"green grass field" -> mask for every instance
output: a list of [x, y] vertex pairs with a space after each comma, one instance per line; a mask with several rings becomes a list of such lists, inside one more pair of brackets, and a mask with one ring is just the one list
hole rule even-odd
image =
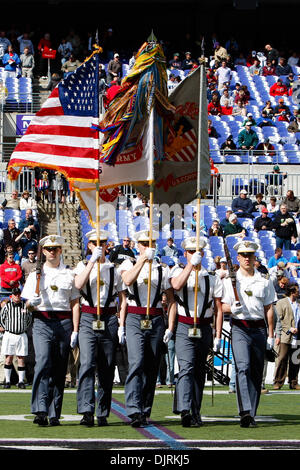
[[[227, 387], [217, 386], [215, 390], [213, 405], [209, 387], [205, 391], [202, 408], [202, 415], [205, 425], [200, 428], [182, 428], [179, 417], [172, 413], [172, 393], [156, 393], [151, 419], [157, 425], [163, 426], [183, 439], [198, 440], [293, 440], [300, 438], [300, 392], [290, 393], [286, 385], [280, 392], [272, 391], [268, 394], [262, 395], [257, 417], [258, 427], [249, 429], [240, 428], [237, 413], [236, 398], [235, 394], [221, 393], [227, 391]], [[66, 392], [64, 397], [63, 414], [66, 418], [61, 420], [62, 426], [58, 427], [40, 427], [32, 423], [33, 418], [30, 412], [30, 394], [29, 390], [24, 393], [13, 388], [9, 391], [0, 392], [0, 439], [29, 439], [33, 438], [48, 439], [119, 439], [123, 440], [138, 439], [145, 440], [144, 436], [137, 430], [132, 428], [112, 412], [109, 418], [110, 426], [102, 428], [97, 427], [87, 428], [79, 425], [80, 416], [76, 415], [76, 393]], [[124, 394], [122, 388], [115, 388], [113, 398], [119, 403], [124, 403]], [[163, 391], [168, 391], [165, 387]]]

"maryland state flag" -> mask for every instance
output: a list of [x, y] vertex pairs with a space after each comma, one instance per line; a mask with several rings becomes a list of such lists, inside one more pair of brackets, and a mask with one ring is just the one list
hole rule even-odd
[[[207, 128], [207, 108], [206, 85], [204, 73], [204, 67], [198, 67], [195, 71], [188, 75], [172, 92], [169, 97], [169, 101], [176, 108], [172, 119], [168, 122], [167, 135], [164, 147], [164, 159], [155, 162], [155, 183], [154, 196], [155, 202], [159, 204], [166, 203], [170, 205], [174, 203], [187, 204], [196, 198], [198, 167], [201, 174], [200, 189], [208, 192], [210, 181], [209, 142]], [[138, 189], [146, 195], [148, 191], [146, 185]], [[200, 100], [200, 83], [202, 87], [201, 104]], [[200, 73], [204, 75], [200, 81]], [[199, 137], [199, 128], [201, 133]]]

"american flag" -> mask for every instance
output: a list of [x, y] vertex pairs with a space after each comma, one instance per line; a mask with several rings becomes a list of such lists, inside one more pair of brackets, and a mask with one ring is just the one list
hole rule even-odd
[[168, 144], [165, 148], [165, 159], [175, 162], [192, 162], [195, 158], [197, 154], [198, 142], [197, 135], [195, 129], [188, 122], [185, 118], [180, 118], [174, 128], [170, 127], [169, 130]]
[[12, 178], [16, 178], [22, 167], [40, 167], [54, 169], [64, 174], [69, 180], [88, 181], [98, 181], [99, 149], [99, 133], [91, 127], [98, 122], [99, 110], [99, 53], [94, 53], [90, 58], [78, 67], [75, 71], [59, 82], [41, 108], [33, 118], [25, 133], [12, 154], [8, 166], [8, 171]]

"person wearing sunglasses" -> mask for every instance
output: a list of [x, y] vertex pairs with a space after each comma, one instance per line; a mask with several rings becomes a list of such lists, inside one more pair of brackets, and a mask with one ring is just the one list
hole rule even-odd
[[[176, 308], [172, 289], [168, 279], [168, 270], [164, 268], [154, 259], [155, 249], [150, 246], [150, 235], [148, 230], [142, 230], [135, 234], [139, 255], [136, 262], [125, 260], [118, 268], [124, 283], [128, 290], [127, 311], [124, 333], [126, 338], [128, 357], [128, 373], [125, 383], [125, 402], [127, 415], [131, 420], [131, 427], [138, 427], [147, 425], [147, 420], [151, 415], [159, 366], [161, 357], [165, 327], [161, 296], [164, 291], [166, 293], [169, 310]], [[145, 324], [147, 310], [149, 315], [150, 322]], [[155, 243], [157, 235], [153, 233], [151, 242]], [[151, 283], [149, 284], [150, 270], [151, 268]], [[150, 295], [150, 301], [148, 306], [148, 291]]]
[[[97, 233], [95, 229], [85, 234], [88, 240], [87, 249], [87, 255], [92, 255], [88, 260], [80, 261], [74, 270], [75, 276], [75, 286], [82, 292], [79, 336], [80, 360], [77, 395], [77, 412], [83, 415], [80, 424], [89, 427], [94, 426], [94, 415], [96, 411], [98, 426], [108, 426], [107, 418], [110, 414], [113, 384], [116, 360], [116, 351], [118, 344], [118, 333], [124, 324], [126, 308], [126, 293], [121, 278], [114, 264], [108, 261], [105, 256], [106, 248], [108, 241], [108, 232], [100, 229], [99, 240], [99, 246], [97, 246]], [[100, 319], [103, 324], [103, 329], [99, 329], [97, 323], [97, 314], [98, 296], [97, 291], [98, 269], [98, 261], [100, 265], [99, 283]], [[96, 371], [98, 375], [97, 398], [95, 400], [95, 375]], [[120, 336], [120, 343], [124, 343], [125, 338]], [[117, 312], [121, 323], [119, 328]], [[119, 312], [116, 311], [119, 302]]]
[[29, 273], [22, 292], [22, 297], [27, 300], [26, 304], [29, 310], [33, 312], [33, 324], [32, 333], [36, 361], [32, 386], [31, 411], [35, 416], [34, 423], [43, 426], [49, 425], [54, 426], [60, 425], [60, 420], [64, 390], [70, 347], [75, 345], [78, 336], [79, 318], [80, 314], [79, 303], [80, 294], [74, 283], [74, 275], [69, 267], [63, 264], [61, 257], [64, 238], [58, 235], [50, 235], [43, 238], [39, 242], [45, 261], [41, 269], [39, 284], [37, 272]]
[[[174, 412], [181, 414], [181, 423], [183, 427], [198, 426], [202, 425], [200, 410], [201, 406], [206, 374], [205, 366], [209, 350], [213, 344], [216, 352], [220, 350], [220, 342], [223, 320], [221, 302], [223, 291], [222, 282], [219, 276], [210, 275], [201, 264], [204, 253], [204, 249], [207, 243], [204, 237], [200, 237], [198, 244], [199, 251], [197, 251], [197, 241], [196, 236], [185, 238], [181, 245], [184, 250], [184, 256], [187, 262], [184, 268], [177, 265], [170, 271], [170, 282], [175, 292], [175, 299], [177, 303], [177, 315], [169, 316], [169, 325], [168, 332], [174, 333], [176, 322], [177, 324], [175, 342], [176, 353], [179, 367], [179, 371], [174, 400]], [[194, 309], [196, 277], [196, 268], [198, 272], [197, 303], [196, 323], [199, 337], [191, 337], [189, 333], [194, 327]], [[216, 316], [216, 337], [213, 341], [212, 327], [214, 312]]]
[[236, 274], [236, 284], [237, 300], [229, 278], [224, 281], [223, 311], [231, 315], [232, 351], [235, 363], [237, 403], [240, 417], [240, 424], [241, 428], [256, 427], [255, 417], [259, 403], [262, 386], [265, 355], [266, 349], [271, 350], [274, 346], [273, 309], [272, 304], [277, 300], [275, 290], [272, 281], [262, 276], [255, 268], [256, 253], [258, 246], [255, 242], [245, 240], [237, 243], [233, 246], [237, 253], [239, 268]]

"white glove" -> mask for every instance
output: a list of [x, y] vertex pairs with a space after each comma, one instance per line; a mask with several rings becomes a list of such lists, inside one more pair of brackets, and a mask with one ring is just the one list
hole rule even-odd
[[193, 266], [196, 266], [200, 264], [202, 260], [202, 256], [201, 256], [200, 252], [195, 252], [192, 256], [190, 261]]
[[213, 349], [215, 353], [219, 353], [220, 352], [221, 344], [221, 339], [219, 338], [215, 338], [214, 340], [214, 344]]
[[29, 300], [29, 304], [34, 307], [36, 307], [42, 303], [42, 299], [40, 295], [35, 294], [33, 298]]
[[267, 350], [272, 350], [274, 346], [274, 338], [270, 337], [268, 337], [267, 342]]
[[150, 247], [146, 248], [145, 253], [146, 256], [149, 261], [153, 260], [155, 255], [155, 248], [148, 248]]
[[71, 335], [70, 345], [72, 349], [74, 349], [78, 342], [78, 332], [74, 332], [74, 330]]
[[231, 306], [231, 313], [234, 314], [238, 315], [239, 314], [243, 313], [243, 309], [241, 305], [240, 306], [239, 302], [235, 301]]
[[163, 339], [163, 341], [166, 345], [172, 337], [173, 336], [173, 332], [168, 329], [165, 332]]
[[125, 328], [124, 326], [119, 326], [118, 329], [118, 334], [119, 342], [122, 346], [123, 345], [126, 343], [126, 339]]
[[93, 251], [91, 256], [90, 261], [94, 263], [95, 262], [100, 258], [102, 257], [102, 247], [98, 246], [96, 246]]

